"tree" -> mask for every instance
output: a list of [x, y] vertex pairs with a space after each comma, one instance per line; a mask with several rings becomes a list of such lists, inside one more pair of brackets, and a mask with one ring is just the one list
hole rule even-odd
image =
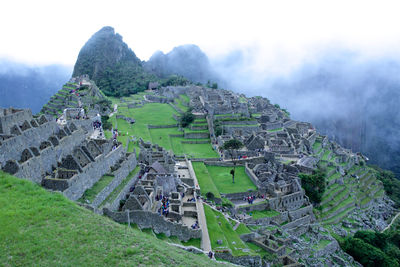
[[218, 89], [218, 85], [215, 81], [212, 85], [213, 90], [214, 89]]
[[190, 125], [194, 120], [195, 118], [191, 111], [191, 109], [188, 110], [188, 111], [183, 114], [180, 120], [181, 125], [182, 127], [186, 127]]
[[228, 152], [230, 156], [233, 163], [233, 168], [230, 172], [230, 173], [232, 176], [232, 181], [234, 184], [234, 180], [236, 161], [237, 160], [234, 153], [234, 152], [238, 150], [242, 147], [243, 147], [243, 143], [236, 139], [231, 139], [223, 144], [222, 148], [223, 150]]
[[112, 124], [109, 120], [109, 116], [105, 115], [106, 116], [101, 116], [101, 118], [103, 130], [111, 130], [112, 128]]
[[320, 170], [315, 170], [314, 173], [310, 175], [306, 174], [299, 174], [300, 179], [301, 177], [302, 186], [304, 189], [306, 194], [310, 199], [312, 202], [316, 203], [320, 203], [322, 199], [322, 196], [325, 190], [326, 183], [325, 182], [325, 174], [324, 172]]
[[354, 238], [350, 237], [345, 240], [341, 245], [342, 249], [347, 253], [354, 257], [354, 259], [360, 262], [364, 266], [399, 266], [397, 261], [388, 257], [383, 251], [376, 247], [358, 238]]

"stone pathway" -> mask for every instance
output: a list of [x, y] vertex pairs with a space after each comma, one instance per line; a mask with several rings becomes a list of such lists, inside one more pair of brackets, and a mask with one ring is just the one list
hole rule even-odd
[[240, 222], [236, 222], [236, 224], [233, 228], [233, 229], [235, 232], [237, 228], [238, 228], [240, 224]]
[[394, 223], [398, 216], [400, 216], [400, 211], [399, 214], [398, 212], [392, 220], [390, 224], [381, 231], [382, 232], [384, 232], [391, 227], [392, 224]]
[[111, 112], [109, 116], [110, 118], [113, 114], [114, 116], [114, 112], [115, 114], [118, 110], [118, 106], [116, 103], [114, 106], [114, 110], [112, 113]]
[[[198, 220], [200, 227], [202, 230], [201, 246], [202, 250], [206, 253], [207, 253], [212, 250], [207, 225], [207, 223], [204, 210], [203, 203], [201, 199], [197, 199], [198, 216]], [[198, 186], [198, 181], [192, 166], [191, 161], [188, 161], [189, 174], [193, 179], [195, 184], [197, 188]]]
[[198, 200], [198, 208], [199, 206], [198, 212], [200, 228], [202, 229], [202, 235], [201, 244], [201, 248], [207, 253], [212, 250], [207, 225], [204, 209], [202, 200]]

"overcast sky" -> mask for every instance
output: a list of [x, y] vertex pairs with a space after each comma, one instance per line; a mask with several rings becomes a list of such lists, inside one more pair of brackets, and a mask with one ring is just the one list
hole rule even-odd
[[390, 54], [394, 57], [400, 57], [400, 1], [324, 1], [320, 0], [312, 1], [250, 1], [223, 1], [219, 0], [209, 1], [81, 1], [24, 1], [12, 0], [0, 2], [0, 23], [2, 37], [0, 41], [0, 56], [33, 64], [59, 63], [73, 65], [81, 48], [91, 35], [104, 26], [111, 26], [123, 36], [124, 40], [134, 51], [140, 59], [146, 60], [157, 50], [167, 52], [176, 46], [184, 44], [196, 44], [212, 58], [236, 49], [241, 49], [257, 56], [252, 63], [255, 71], [262, 71], [268, 69], [284, 70], [299, 63], [303, 60], [317, 54], [322, 49], [339, 47], [357, 51], [366, 56], [373, 57]]

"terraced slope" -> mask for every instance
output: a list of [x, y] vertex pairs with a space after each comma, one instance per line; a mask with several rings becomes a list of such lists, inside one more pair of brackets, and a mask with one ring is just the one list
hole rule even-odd
[[71, 93], [72, 90], [76, 89], [77, 85], [73, 83], [68, 82], [54, 95], [50, 98], [49, 102], [42, 107], [41, 113], [44, 113], [49, 114], [54, 116], [58, 116], [62, 114], [63, 110], [66, 108], [75, 108], [79, 107], [79, 97], [74, 94]]
[[35, 184], [0, 172], [0, 262], [6, 266], [125, 266], [205, 266], [218, 265], [215, 261], [211, 262], [205, 255], [195, 255], [171, 246], [156, 237], [147, 235], [139, 230], [122, 225], [79, 206], [58, 193], [52, 193], [47, 191]]

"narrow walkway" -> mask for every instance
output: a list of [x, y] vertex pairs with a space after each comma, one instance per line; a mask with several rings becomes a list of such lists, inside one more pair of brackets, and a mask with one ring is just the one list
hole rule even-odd
[[118, 106], [116, 103], [114, 106], [114, 110], [111, 114], [110, 112], [109, 118], [110, 117], [114, 115], [114, 113], [118, 112]]
[[208, 252], [212, 250], [207, 225], [204, 209], [203, 204], [201, 199], [200, 199], [196, 202], [198, 202], [198, 211], [200, 228], [202, 229], [202, 235], [201, 244], [201, 248], [204, 250], [202, 251]]
[[393, 223], [394, 223], [398, 216], [400, 216], [400, 211], [399, 214], [398, 212], [392, 220], [390, 224], [381, 231], [382, 232], [383, 232], [390, 228]]
[[[212, 250], [207, 225], [203, 204], [201, 198], [196, 201], [196, 202], [198, 213], [198, 219], [200, 227], [202, 230], [201, 246], [202, 250], [206, 252], [207, 253]], [[187, 166], [189, 171], [189, 175], [193, 178], [194, 182], [196, 188], [198, 188], [198, 182], [191, 161], [187, 160]]]

